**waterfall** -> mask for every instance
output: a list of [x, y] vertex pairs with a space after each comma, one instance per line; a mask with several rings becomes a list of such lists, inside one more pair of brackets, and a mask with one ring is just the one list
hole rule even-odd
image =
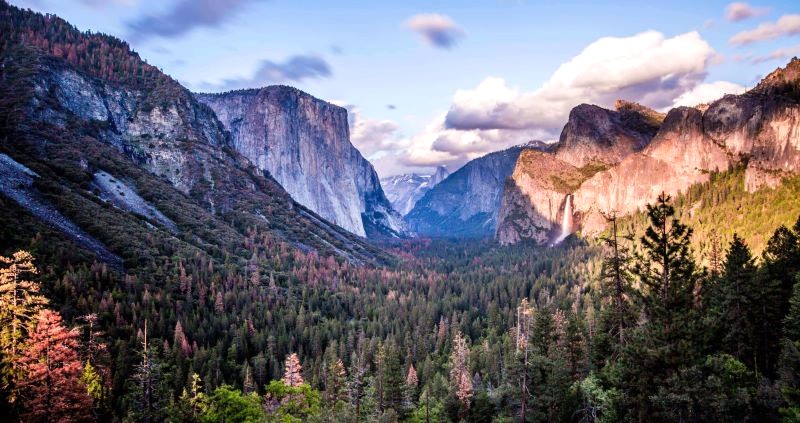
[[573, 222], [572, 209], [572, 194], [568, 194], [565, 199], [565, 203], [563, 215], [561, 225], [561, 230], [559, 235], [553, 244], [558, 244], [570, 235], [572, 231]]

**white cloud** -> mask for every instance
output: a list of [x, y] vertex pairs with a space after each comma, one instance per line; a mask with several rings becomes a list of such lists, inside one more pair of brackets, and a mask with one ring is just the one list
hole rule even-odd
[[593, 42], [571, 60], [561, 65], [541, 88], [532, 92], [525, 92], [509, 87], [501, 78], [488, 78], [472, 90], [458, 91], [446, 118], [447, 127], [461, 130], [484, 129], [535, 129], [552, 132], [561, 128], [572, 108], [581, 103], [611, 105], [616, 99], [624, 98], [659, 108], [670, 106], [678, 96], [699, 84], [704, 79], [706, 66], [716, 57], [712, 48], [696, 31], [669, 38], [653, 30], [628, 37], [606, 37]]
[[788, 36], [800, 34], [800, 14], [793, 14], [791, 15], [783, 15], [775, 22], [766, 22], [751, 30], [738, 33], [731, 38], [730, 42], [735, 45], [742, 45], [778, 38], [784, 36]]
[[727, 94], [742, 94], [747, 88], [738, 84], [726, 81], [716, 81], [709, 83], [703, 83], [684, 93], [675, 99], [673, 107], [684, 106], [688, 106], [692, 107], [701, 104], [708, 104], [722, 97]]
[[610, 107], [618, 99], [632, 100], [659, 109], [667, 109], [679, 104], [695, 104], [713, 100], [727, 93], [741, 92], [745, 87], [722, 81], [704, 83], [707, 67], [719, 62], [721, 58], [697, 32], [691, 32], [668, 38], [654, 30], [627, 37], [606, 37], [593, 42], [577, 55], [561, 65], [541, 87], [531, 92], [509, 85], [503, 78], [487, 77], [474, 88], [455, 91], [449, 112], [438, 115], [419, 133], [403, 141], [403, 150], [390, 152], [374, 161], [381, 174], [387, 175], [444, 164], [454, 170], [473, 158], [532, 140], [553, 141], [557, 138], [572, 108], [582, 103], [592, 103]]
[[378, 120], [366, 118], [362, 113], [360, 109], [354, 106], [342, 106], [347, 108], [350, 132], [350, 139], [353, 144], [365, 157], [370, 158], [388, 150], [394, 150], [406, 147], [407, 141], [399, 138], [398, 133], [399, 125], [391, 120]]
[[752, 58], [751, 63], [758, 64], [773, 60], [788, 59], [788, 58], [800, 55], [800, 45], [796, 45], [792, 47], [780, 48], [768, 54], [763, 56], [759, 56]]
[[432, 46], [445, 49], [450, 49], [465, 35], [465, 31], [461, 28], [450, 18], [444, 15], [432, 13], [430, 14], [417, 14], [408, 19], [404, 24], [405, 27], [417, 33], [423, 41]]
[[735, 2], [729, 4], [726, 9], [725, 18], [729, 21], [740, 21], [766, 14], [770, 10], [767, 8], [762, 8], [750, 6], [749, 4], [742, 2]]

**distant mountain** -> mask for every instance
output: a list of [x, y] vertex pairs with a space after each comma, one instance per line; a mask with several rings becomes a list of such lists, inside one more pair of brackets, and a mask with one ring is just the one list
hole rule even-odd
[[[568, 159], [571, 164], [591, 163], [597, 150], [614, 151], [613, 159], [598, 166], [587, 165], [579, 169], [579, 180], [568, 175], [575, 173], [568, 169], [549, 175], [550, 181], [541, 182], [544, 175], [540, 165], [531, 164], [529, 159], [518, 162], [512, 184], [507, 186], [502, 205], [503, 211], [497, 235], [501, 243], [510, 244], [529, 238], [540, 243], [553, 238], [567, 205], [573, 226], [570, 231], [580, 230], [585, 234], [596, 234], [605, 227], [604, 214], [628, 215], [641, 210], [663, 192], [674, 195], [684, 192], [694, 185], [708, 182], [713, 172], [744, 168], [743, 185], [748, 192], [754, 192], [764, 187], [778, 187], [786, 178], [800, 174], [800, 60], [794, 59], [784, 68], [777, 69], [753, 89], [741, 95], [728, 95], [702, 108], [682, 107], [671, 110], [663, 120], [651, 141], [630, 136], [619, 130], [611, 131], [612, 137], [584, 137], [582, 144], [588, 146], [573, 151]], [[599, 111], [581, 126], [603, 127], [610, 113]], [[647, 135], [660, 117], [647, 113], [640, 134]], [[555, 157], [562, 159], [570, 137], [562, 135]], [[572, 180], [554, 190], [552, 180]], [[573, 121], [565, 125], [565, 133], [575, 126]], [[554, 213], [550, 210], [553, 201], [560, 203]]]
[[393, 210], [382, 189], [377, 174], [372, 166], [350, 142], [346, 109], [318, 99], [295, 88], [284, 86], [271, 86], [266, 88], [242, 90], [218, 94], [195, 94], [196, 98], [211, 108], [229, 132], [234, 148], [262, 170], [269, 172], [294, 199], [326, 219], [360, 236], [379, 236], [402, 237], [406, 235], [405, 224], [401, 216]]
[[403, 215], [407, 215], [422, 196], [436, 185], [450, 175], [445, 166], [438, 166], [433, 175], [404, 174], [381, 178], [381, 184], [387, 197], [396, 211]]
[[497, 215], [500, 207], [500, 201], [505, 179], [512, 173], [520, 152], [526, 149], [548, 150], [551, 146], [538, 140], [524, 145], [489, 154], [471, 161], [447, 177], [424, 195], [406, 216], [411, 230], [422, 236], [447, 237], [483, 237], [490, 236], [495, 232]]
[[2, 73], [0, 80], [0, 174], [6, 175], [0, 184], [1, 226], [17, 229], [4, 242], [3, 248], [22, 247], [41, 232], [56, 232], [72, 250], [91, 255], [117, 268], [146, 266], [163, 257], [201, 257], [218, 260], [249, 259], [253, 254], [246, 249], [257, 240], [278, 249], [337, 256], [354, 263], [383, 261], [387, 255], [358, 237], [330, 223], [297, 202], [268, 174], [263, 173], [238, 152], [212, 109], [197, 101], [187, 89], [143, 60], [122, 41], [100, 34], [82, 33], [61, 19], [25, 11], [0, 1], [0, 66]]

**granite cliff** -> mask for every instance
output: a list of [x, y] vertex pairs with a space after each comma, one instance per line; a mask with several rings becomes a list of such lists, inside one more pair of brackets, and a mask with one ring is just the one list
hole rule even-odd
[[24, 231], [56, 230], [86, 252], [117, 267], [142, 265], [141, 257], [149, 257], [152, 242], [192, 255], [204, 253], [221, 258], [225, 253], [240, 254], [246, 238], [256, 233], [302, 251], [339, 256], [354, 263], [382, 261], [386, 255], [360, 238], [330, 224], [297, 202], [269, 175], [257, 168], [234, 149], [229, 135], [210, 108], [197, 101], [189, 91], [156, 68], [143, 62], [124, 42], [104, 35], [80, 32], [62, 20], [18, 9], [3, 2], [0, 6], [0, 31], [5, 35], [0, 47], [0, 133], [0, 147], [7, 169], [28, 169], [26, 183], [2, 189], [3, 215], [31, 216], [31, 223], [14, 236], [25, 237]]
[[315, 98], [295, 88], [284, 86], [271, 86], [266, 88], [243, 90], [217, 94], [195, 94], [196, 98], [211, 108], [230, 134], [233, 147], [260, 169], [269, 173], [296, 201], [314, 211], [324, 218], [360, 236], [372, 236], [383, 235], [397, 237], [406, 235], [405, 225], [400, 215], [394, 211], [384, 193], [374, 168], [350, 142], [346, 109]]
[[[695, 184], [707, 182], [713, 172], [729, 170], [733, 166], [745, 166], [745, 188], [752, 192], [764, 187], [775, 187], [785, 176], [800, 173], [800, 60], [795, 58], [787, 66], [772, 73], [753, 89], [741, 95], [727, 95], [709, 105], [673, 108], [664, 118], [656, 132], [651, 131], [660, 116], [634, 106], [645, 119], [641, 138], [633, 137], [622, 128], [594, 133], [585, 128], [607, 128], [613, 114], [582, 105], [573, 110], [556, 149], [556, 157], [572, 165], [584, 165], [580, 170], [584, 180], [559, 191], [541, 181], [547, 170], [550, 159], [539, 158], [536, 163], [517, 163], [517, 168], [507, 184], [501, 208], [504, 212], [498, 226], [497, 237], [502, 244], [509, 244], [529, 239], [542, 243], [552, 238], [552, 230], [559, 217], [550, 210], [550, 203], [543, 200], [557, 193], [562, 195], [562, 206], [567, 194], [572, 194], [573, 230], [580, 230], [585, 234], [596, 234], [605, 227], [604, 214], [626, 215], [642, 209], [662, 192], [675, 195]], [[572, 178], [575, 171], [563, 165], [565, 177]], [[645, 136], [652, 132], [655, 136], [648, 143]], [[599, 161], [602, 165], [593, 169], [588, 168]], [[575, 140], [581, 140], [580, 148], [575, 148]], [[623, 103], [623, 108], [631, 108], [630, 103]]]
[[446, 178], [423, 196], [406, 216], [406, 220], [413, 231], [421, 235], [439, 237], [481, 237], [490, 236], [495, 232], [501, 197], [506, 178], [512, 173], [520, 153], [525, 149], [549, 150], [550, 145], [535, 141], [522, 146], [517, 146], [472, 160]]
[[555, 152], [557, 158], [578, 168], [591, 164], [615, 165], [630, 154], [641, 150], [646, 147], [655, 135], [665, 116], [638, 104], [619, 100], [615, 103], [615, 110], [605, 109], [595, 105], [582, 104], [572, 109], [567, 122], [561, 133]]

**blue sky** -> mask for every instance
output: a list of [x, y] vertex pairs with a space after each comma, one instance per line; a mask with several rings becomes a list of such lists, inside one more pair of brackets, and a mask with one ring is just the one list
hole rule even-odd
[[624, 97], [664, 110], [679, 104], [689, 105], [752, 86], [759, 78], [800, 53], [800, 3], [785, 1], [732, 4], [726, 1], [616, 2], [495, 0], [436, 1], [186, 0], [11, 0], [16, 5], [57, 14], [82, 29], [108, 33], [129, 41], [137, 52], [194, 91], [215, 91], [280, 83], [296, 86], [322, 99], [334, 101], [350, 109], [352, 140], [383, 175], [409, 171], [425, 172], [438, 163], [454, 169], [474, 157], [532, 139], [556, 140], [570, 108], [584, 101], [611, 107], [615, 98]]

